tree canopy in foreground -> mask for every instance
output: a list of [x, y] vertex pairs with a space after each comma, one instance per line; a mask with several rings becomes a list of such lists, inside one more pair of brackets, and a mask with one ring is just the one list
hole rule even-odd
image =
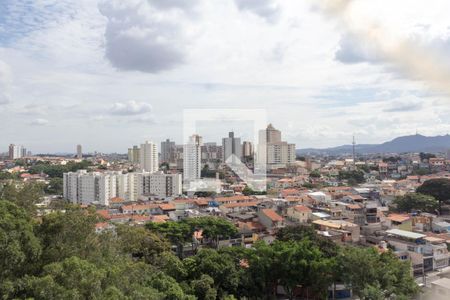
[[[390, 252], [380, 254], [371, 248], [340, 247], [317, 235], [311, 228], [299, 226], [285, 228], [278, 233], [278, 239], [270, 245], [259, 240], [252, 248], [236, 247], [216, 248], [217, 239], [230, 237], [237, 233], [235, 227], [223, 219], [213, 218], [188, 219], [180, 222], [170, 222], [139, 227], [125, 225], [117, 226], [115, 232], [95, 233], [95, 224], [102, 219], [92, 211], [69, 206], [65, 212], [50, 213], [40, 220], [33, 218], [30, 212], [16, 204], [15, 200], [0, 200], [0, 293], [3, 299], [202, 299], [274, 299], [278, 287], [282, 287], [290, 299], [305, 297], [312, 299], [324, 299], [330, 286], [334, 283], [343, 283], [352, 287], [355, 294], [363, 299], [382, 299], [394, 295], [398, 298], [410, 298], [419, 290], [410, 274], [410, 264], [400, 261]], [[192, 241], [192, 231], [203, 230], [205, 237], [211, 240], [193, 256], [180, 258], [171, 251], [170, 245], [181, 245]]]

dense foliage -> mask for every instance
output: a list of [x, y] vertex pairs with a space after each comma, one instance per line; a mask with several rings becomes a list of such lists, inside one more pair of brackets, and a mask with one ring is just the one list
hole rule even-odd
[[[115, 230], [96, 233], [95, 224], [103, 220], [92, 210], [68, 206], [64, 212], [51, 213], [38, 220], [15, 199], [11, 200], [3, 199], [0, 203], [0, 292], [2, 299], [196, 299], [274, 299], [278, 287], [282, 287], [290, 299], [301, 297], [312, 299], [324, 299], [330, 286], [339, 281], [353, 287], [354, 293], [364, 299], [380, 299], [371, 296], [389, 297], [394, 294], [398, 297], [412, 297], [418, 290], [410, 274], [409, 264], [399, 261], [391, 252], [380, 254], [371, 248], [341, 247], [318, 235], [309, 227], [289, 227], [279, 231], [275, 242], [268, 244], [262, 241], [257, 242], [253, 248], [235, 247], [217, 248], [218, 239], [236, 236], [236, 227], [225, 220], [214, 217], [206, 217], [187, 219], [179, 222], [151, 223], [144, 227], [124, 225], [118, 225]], [[192, 238], [193, 232], [202, 232], [204, 242], [191, 257], [180, 258], [172, 253], [170, 245], [181, 246], [194, 242]]]
[[422, 194], [418, 193], [409, 193], [403, 196], [399, 196], [392, 202], [396, 205], [396, 210], [400, 212], [408, 212], [406, 213], [417, 211], [427, 212], [431, 213], [435, 213], [439, 206], [439, 202], [432, 196]]
[[338, 178], [340, 180], [347, 180], [348, 184], [353, 186], [354, 185], [362, 183], [366, 182], [365, 181], [364, 172], [361, 170], [350, 170], [348, 171], [339, 171]]
[[433, 196], [434, 198], [438, 200], [439, 204], [439, 209], [442, 213], [442, 203], [450, 204], [450, 179], [444, 178], [439, 178], [437, 179], [431, 179], [426, 181], [417, 189], [417, 193]]
[[84, 160], [80, 162], [69, 162], [65, 165], [54, 165], [47, 162], [39, 162], [33, 165], [28, 168], [29, 173], [34, 174], [38, 174], [43, 173], [47, 174], [50, 178], [57, 178], [55, 177], [61, 178], [63, 177], [63, 173], [68, 172], [74, 172], [81, 169], [86, 169], [93, 164], [89, 161]]

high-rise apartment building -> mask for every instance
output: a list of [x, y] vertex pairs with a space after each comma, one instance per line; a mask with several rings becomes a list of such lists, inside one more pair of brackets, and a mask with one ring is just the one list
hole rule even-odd
[[139, 164], [140, 158], [140, 149], [138, 146], [134, 145], [132, 148], [128, 148], [128, 161], [134, 164]]
[[229, 134], [227, 138], [223, 138], [222, 140], [223, 156], [223, 162], [225, 162], [231, 157], [233, 158], [231, 162], [232, 163], [236, 163], [239, 161], [235, 161], [235, 160], [239, 160], [240, 161], [242, 158], [242, 147], [240, 138], [235, 138], [234, 136], [234, 132], [229, 132]]
[[254, 154], [253, 144], [252, 143], [248, 141], [244, 141], [242, 144], [242, 156], [245, 158], [252, 158]]
[[82, 145], [78, 144], [76, 148], [77, 152], [76, 151], [77, 155], [76, 154], [77, 159], [82, 159], [83, 156], [82, 151]]
[[176, 163], [175, 156], [175, 143], [174, 141], [170, 141], [170, 139], [166, 139], [166, 141], [161, 142], [161, 160], [160, 158], [161, 163], [163, 162], [171, 164]]
[[178, 170], [182, 170], [183, 169], [184, 151], [184, 145], [175, 145], [175, 152], [174, 154], [176, 167]]
[[161, 198], [165, 198], [178, 196], [182, 194], [182, 178], [181, 174], [166, 174], [162, 172], [152, 173], [137, 173], [137, 185], [138, 189], [137, 192], [139, 196], [155, 196]]
[[215, 142], [211, 142], [207, 143], [204, 143], [201, 147], [201, 158], [202, 168], [207, 165], [209, 169], [217, 169], [222, 161], [223, 153], [223, 148], [222, 146], [218, 146]]
[[157, 171], [158, 171], [159, 167], [158, 166], [158, 154], [156, 144], [152, 142], [147, 141], [143, 144], [141, 144], [140, 151], [140, 157], [139, 161], [140, 169], [143, 171], [153, 173]]
[[183, 181], [190, 181], [201, 178], [201, 155], [202, 137], [198, 135], [194, 134], [194, 135], [190, 136], [188, 142], [184, 147], [183, 152]]
[[284, 168], [284, 167], [295, 162], [296, 155], [295, 152], [295, 144], [290, 144], [286, 142], [281, 140], [281, 132], [273, 127], [270, 123], [267, 128], [263, 130], [260, 130], [259, 136], [259, 140], [257, 158], [257, 162], [262, 165], [264, 164], [268, 169]]
[[20, 145], [10, 144], [9, 147], [8, 155], [11, 160], [17, 159], [27, 156], [25, 155], [24, 154], [24, 148], [26, 154], [26, 149], [22, 146]]
[[278, 130], [274, 128], [272, 124], [269, 124], [265, 130], [260, 130], [259, 135], [259, 143], [276, 143], [281, 142], [281, 131]]
[[120, 197], [127, 201], [136, 201], [142, 196], [154, 196], [163, 199], [178, 196], [182, 194], [182, 178], [181, 174], [165, 174], [161, 172], [153, 173], [146, 172], [128, 173], [124, 174], [114, 171], [102, 172], [93, 172], [89, 173], [85, 170], [80, 170], [76, 172], [63, 173], [63, 197], [73, 203], [82, 204], [87, 204], [94, 203], [107, 206], [109, 205], [109, 200], [114, 197]]

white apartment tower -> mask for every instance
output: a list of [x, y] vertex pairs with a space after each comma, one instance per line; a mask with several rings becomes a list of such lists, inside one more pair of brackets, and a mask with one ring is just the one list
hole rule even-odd
[[12, 160], [21, 158], [25, 156], [24, 153], [24, 148], [26, 153], [26, 149], [22, 146], [20, 145], [10, 144], [9, 146], [8, 153], [9, 159], [11, 159]]
[[132, 148], [128, 148], [128, 161], [134, 164], [139, 164], [140, 156], [140, 149], [138, 146], [134, 145]]
[[164, 198], [177, 196], [182, 194], [182, 178], [181, 174], [166, 174], [162, 172], [158, 172], [156, 173], [137, 173], [137, 192], [140, 197], [141, 195], [148, 196], [156, 196], [160, 198]]
[[295, 149], [295, 144], [291, 144], [281, 140], [281, 132], [273, 127], [270, 123], [267, 128], [263, 130], [260, 130], [259, 136], [259, 140], [257, 156], [257, 162], [260, 164], [264, 164], [269, 169], [283, 168], [290, 164], [294, 163], [296, 158]]
[[63, 197], [73, 203], [80, 204], [86, 204], [95, 203], [107, 206], [110, 199], [117, 196], [117, 184], [118, 176], [123, 175], [119, 172], [108, 172], [104, 173], [96, 172], [89, 173], [85, 170], [78, 170], [80, 171], [65, 173], [63, 175]]
[[95, 172], [89, 173], [85, 170], [80, 170], [76, 172], [63, 173], [63, 195], [65, 199], [77, 204], [88, 204], [93, 203], [108, 206], [110, 198], [120, 197], [127, 201], [137, 201], [140, 196], [155, 196], [162, 199], [182, 195], [182, 178], [181, 174], [165, 174], [161, 172], [153, 173], [146, 172], [121, 174], [121, 172], [113, 171], [103, 172], [105, 173]]
[[145, 172], [148, 172], [153, 173], [157, 171], [158, 171], [158, 153], [157, 149], [156, 144], [152, 142], [147, 141], [143, 144], [141, 144], [140, 151], [140, 160], [139, 158], [140, 169]]
[[183, 181], [190, 181], [198, 179], [201, 177], [201, 155], [202, 137], [198, 135], [194, 134], [195, 135], [190, 136], [188, 142], [184, 147], [183, 152]]

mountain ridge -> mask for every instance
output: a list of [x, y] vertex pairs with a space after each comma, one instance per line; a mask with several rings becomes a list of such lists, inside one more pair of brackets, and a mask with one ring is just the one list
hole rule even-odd
[[[380, 144], [359, 144], [355, 145], [355, 151], [360, 154], [392, 153], [417, 152], [431, 152], [429, 153], [445, 152], [450, 149], [450, 135], [426, 136], [418, 134], [413, 135], [401, 136]], [[335, 155], [352, 153], [352, 145], [341, 145], [341, 146], [326, 148], [313, 148], [297, 149], [296, 151], [297, 155], [308, 154], [322, 154]]]

